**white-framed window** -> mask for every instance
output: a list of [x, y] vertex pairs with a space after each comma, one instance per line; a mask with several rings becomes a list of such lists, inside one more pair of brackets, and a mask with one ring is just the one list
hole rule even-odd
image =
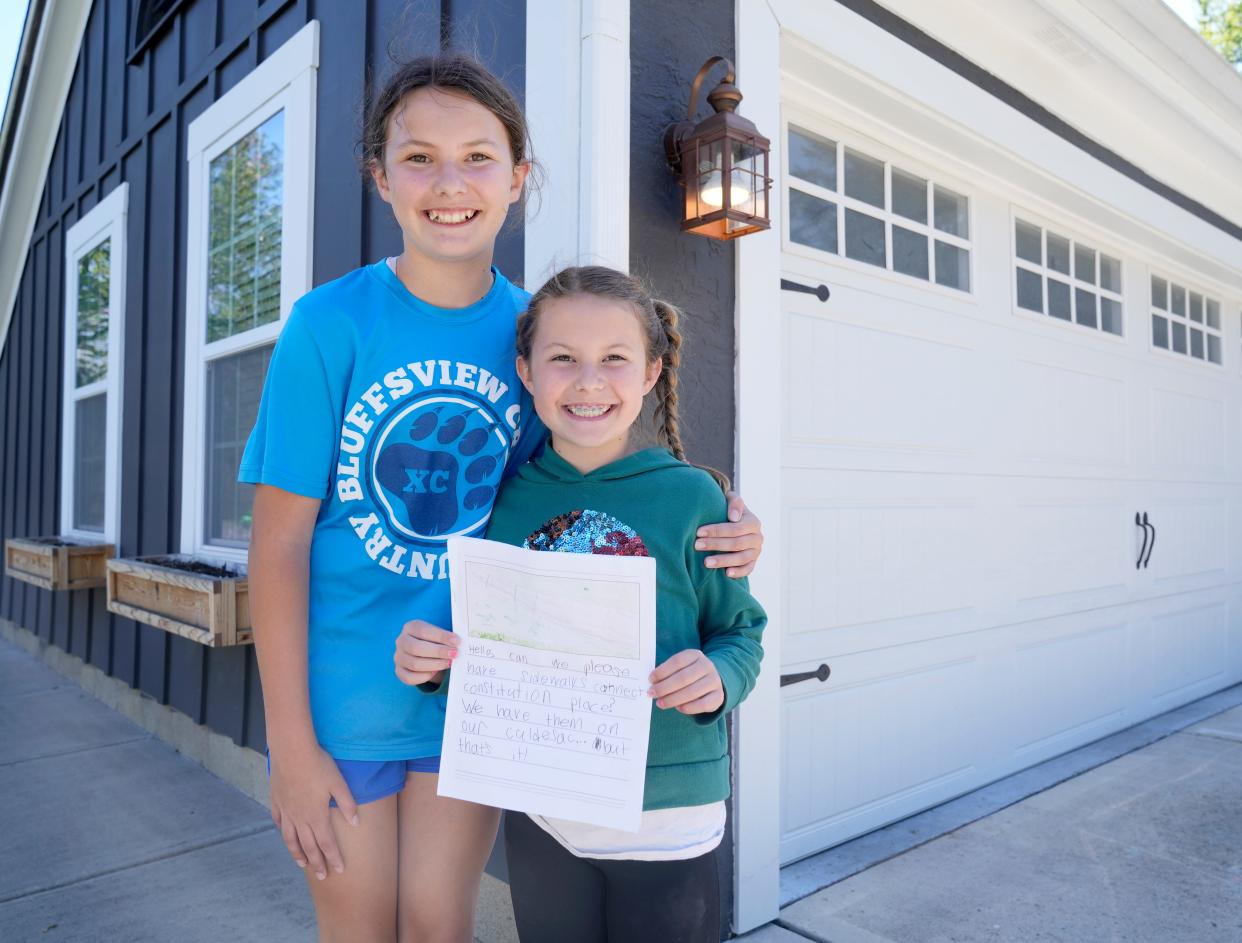
[[970, 201], [966, 195], [896, 161], [876, 156], [878, 149], [808, 129], [804, 124], [792, 121], [785, 125], [786, 242], [790, 245], [871, 265], [914, 279], [969, 293], [971, 289]]
[[128, 184], [123, 182], [66, 232], [65, 243], [65, 301], [60, 532], [65, 536], [115, 542], [119, 536], [121, 402], [126, 264], [125, 260]]
[[262, 386], [275, 341], [294, 301], [311, 287], [311, 244], [316, 76], [318, 59], [318, 22], [313, 20], [189, 125], [187, 137], [188, 179], [185, 378], [185, 436], [183, 445], [182, 552], [244, 561], [249, 540], [253, 487], [236, 482], [240, 458], [257, 413]]
[[1124, 336], [1122, 260], [1085, 242], [1022, 216], [1014, 216], [1014, 247], [1015, 303], [1017, 308], [1118, 336]]
[[1167, 278], [1153, 271], [1151, 275], [1151, 341], [1153, 347], [1219, 365], [1223, 363], [1223, 337], [1220, 300], [1188, 286], [1183, 281]]

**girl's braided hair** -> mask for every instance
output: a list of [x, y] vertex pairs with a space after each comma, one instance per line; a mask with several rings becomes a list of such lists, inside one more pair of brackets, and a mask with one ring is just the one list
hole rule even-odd
[[[653, 298], [640, 280], [632, 276], [604, 266], [567, 267], [548, 280], [531, 298], [527, 310], [519, 316], [517, 331], [517, 352], [526, 362], [530, 361], [540, 307], [549, 300], [577, 295], [587, 295], [615, 300], [632, 306], [644, 333], [647, 363], [662, 360], [662, 369], [653, 389], [656, 399], [654, 416], [660, 437], [678, 460], [687, 462], [680, 435], [678, 404], [678, 377], [683, 339], [678, 324], [680, 315], [677, 308], [667, 302]], [[729, 492], [729, 477], [709, 466], [695, 465], [710, 474], [724, 492]]]

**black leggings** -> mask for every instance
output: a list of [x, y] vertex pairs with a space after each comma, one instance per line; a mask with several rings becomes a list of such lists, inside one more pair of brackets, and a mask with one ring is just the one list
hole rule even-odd
[[688, 860], [646, 861], [581, 858], [572, 854], [524, 814], [511, 812], [505, 814], [505, 846], [516, 925], [522, 943], [720, 943], [719, 887], [714, 851]]

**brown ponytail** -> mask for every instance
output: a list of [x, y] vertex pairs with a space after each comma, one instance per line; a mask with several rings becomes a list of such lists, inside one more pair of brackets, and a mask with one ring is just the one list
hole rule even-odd
[[[662, 358], [662, 369], [654, 387], [656, 395], [655, 417], [659, 426], [659, 431], [673, 455], [681, 461], [687, 462], [680, 436], [678, 405], [678, 387], [681, 356], [682, 336], [678, 328], [679, 310], [664, 300], [652, 299], [652, 305], [666, 341]], [[695, 465], [711, 475], [724, 493], [730, 490], [729, 478], [718, 470], [708, 466]]]
[[[647, 361], [662, 360], [662, 370], [653, 388], [656, 397], [655, 417], [660, 437], [678, 461], [687, 462], [680, 436], [678, 408], [678, 376], [683, 338], [678, 328], [679, 312], [673, 305], [661, 300], [653, 299], [640, 281], [632, 276], [601, 266], [569, 267], [557, 273], [533, 295], [526, 311], [518, 318], [517, 353], [529, 362], [540, 308], [548, 300], [582, 294], [613, 299], [632, 306], [644, 330]], [[709, 474], [726, 494], [730, 489], [729, 477], [712, 467], [695, 465]]]

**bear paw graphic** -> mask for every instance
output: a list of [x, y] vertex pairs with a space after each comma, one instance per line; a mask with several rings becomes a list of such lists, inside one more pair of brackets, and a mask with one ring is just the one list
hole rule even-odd
[[403, 436], [399, 428], [378, 454], [375, 467], [376, 477], [384, 491], [387, 504], [401, 530], [414, 536], [437, 537], [460, 532], [485, 516], [477, 513], [489, 507], [494, 499], [507, 449], [492, 420], [474, 406], [453, 404], [421, 409], [401, 420], [408, 427]]

